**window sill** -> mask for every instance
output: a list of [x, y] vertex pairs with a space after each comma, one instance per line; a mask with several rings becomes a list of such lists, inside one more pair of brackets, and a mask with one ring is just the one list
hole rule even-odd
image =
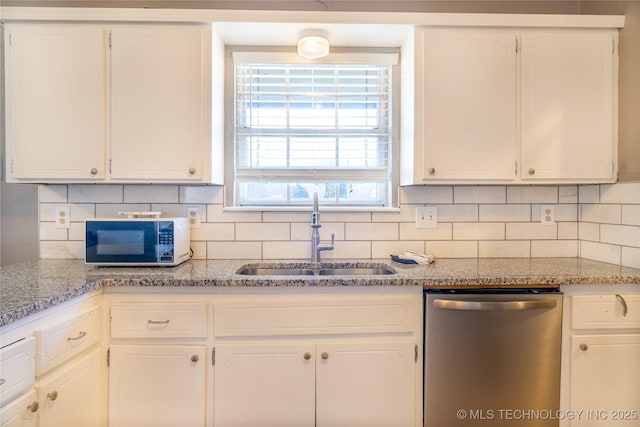
[[[229, 207], [225, 206], [222, 210], [232, 212], [311, 212], [313, 209], [312, 205], [307, 206], [262, 206], [240, 207]], [[326, 206], [320, 205], [319, 208], [320, 212], [391, 212], [400, 212], [400, 207], [375, 207], [353, 206]]]

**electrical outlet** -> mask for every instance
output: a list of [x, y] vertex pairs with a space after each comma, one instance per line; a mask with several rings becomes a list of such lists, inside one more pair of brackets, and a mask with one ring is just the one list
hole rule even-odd
[[55, 208], [55, 224], [56, 222], [55, 228], [66, 229], [70, 228], [70, 207], [64, 207], [60, 206]]
[[437, 207], [417, 207], [416, 210], [416, 228], [437, 228], [438, 221], [437, 216]]
[[545, 226], [549, 226], [555, 224], [555, 206], [553, 205], [542, 205], [541, 208], [541, 225]]
[[199, 208], [197, 207], [192, 206], [190, 207], [186, 207], [186, 214], [189, 221], [190, 227], [191, 228], [200, 228], [201, 221], [200, 217]]

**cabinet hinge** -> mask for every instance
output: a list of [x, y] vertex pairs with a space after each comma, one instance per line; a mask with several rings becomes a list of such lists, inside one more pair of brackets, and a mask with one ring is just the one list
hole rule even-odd
[[12, 46], [12, 33], [9, 33], [8, 39], [9, 45], [10, 46]]
[[10, 166], [10, 170], [12, 177], [14, 173], [14, 161], [15, 160], [11, 159]]
[[108, 38], [108, 45], [111, 50], [112, 47], [112, 34], [110, 30]]
[[414, 360], [417, 364], [418, 360], [418, 346], [419, 345], [415, 344], [414, 349]]
[[615, 38], [612, 38], [612, 53], [616, 54], [615, 53], [616, 51], [616, 47]]
[[109, 163], [108, 170], [110, 175], [111, 175], [112, 165], [112, 159], [109, 159]]
[[110, 367], [110, 347], [107, 351], [107, 366]]
[[518, 53], [519, 51], [519, 41], [517, 36], [516, 35], [515, 42], [515, 52]]
[[212, 360], [212, 366], [215, 366], [215, 348], [213, 348], [212, 351], [212, 357], [211, 362]]
[[515, 163], [514, 175], [517, 176], [518, 172], [518, 164], [516, 160]]

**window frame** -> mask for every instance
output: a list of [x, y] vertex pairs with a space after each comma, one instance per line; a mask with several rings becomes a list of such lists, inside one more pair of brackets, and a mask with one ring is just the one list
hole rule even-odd
[[[366, 61], [373, 54], [379, 56], [386, 55], [391, 67], [390, 89], [391, 93], [389, 100], [391, 107], [390, 139], [389, 148], [389, 175], [386, 205], [350, 205], [330, 204], [325, 206], [326, 210], [346, 211], [378, 211], [397, 210], [399, 205], [399, 193], [400, 113], [400, 53], [398, 48], [348, 48], [332, 47], [332, 53], [327, 57], [317, 60], [306, 60], [298, 56], [294, 47], [257, 46], [227, 46], [225, 56], [225, 176], [224, 209], [229, 210], [272, 211], [291, 211], [306, 210], [308, 207], [297, 204], [251, 205], [235, 205], [236, 174], [235, 119], [236, 110], [235, 99], [235, 65], [234, 54], [241, 58], [246, 63], [248, 58], [255, 56], [258, 64], [262, 58], [269, 57], [273, 62], [310, 63], [347, 63], [344, 58], [349, 58], [348, 63], [353, 63], [356, 56], [356, 61]], [[349, 172], [345, 176], [353, 179], [354, 175]]]

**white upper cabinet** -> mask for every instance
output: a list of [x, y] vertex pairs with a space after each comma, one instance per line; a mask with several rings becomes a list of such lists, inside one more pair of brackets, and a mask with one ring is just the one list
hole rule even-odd
[[615, 182], [617, 174], [616, 100], [617, 96], [617, 29], [469, 28], [416, 28], [413, 36], [403, 46], [401, 185], [436, 183], [510, 183]]
[[425, 84], [417, 95], [417, 111], [415, 125], [416, 137], [424, 141], [422, 150], [417, 150], [415, 159], [416, 177], [425, 182], [434, 180], [453, 179], [514, 180], [514, 168], [516, 129], [516, 35], [514, 31], [490, 30], [421, 29], [416, 31], [423, 48], [416, 67], [416, 80]]
[[6, 83], [7, 181], [14, 179], [54, 180], [65, 179], [90, 181], [104, 179], [106, 175], [107, 104], [106, 99], [107, 71], [105, 64], [107, 53], [106, 37], [107, 31], [103, 27], [86, 25], [32, 24], [8, 24], [5, 29], [6, 63]]
[[573, 30], [569, 31], [534, 31], [522, 33], [522, 162], [521, 179], [596, 180], [608, 181], [614, 178], [614, 165], [615, 71], [614, 62], [616, 31]]
[[206, 159], [210, 154], [210, 142], [211, 64], [210, 27], [198, 25], [141, 25], [136, 26], [112, 27], [111, 34], [111, 175], [113, 179], [168, 180], [199, 180], [203, 177]]

